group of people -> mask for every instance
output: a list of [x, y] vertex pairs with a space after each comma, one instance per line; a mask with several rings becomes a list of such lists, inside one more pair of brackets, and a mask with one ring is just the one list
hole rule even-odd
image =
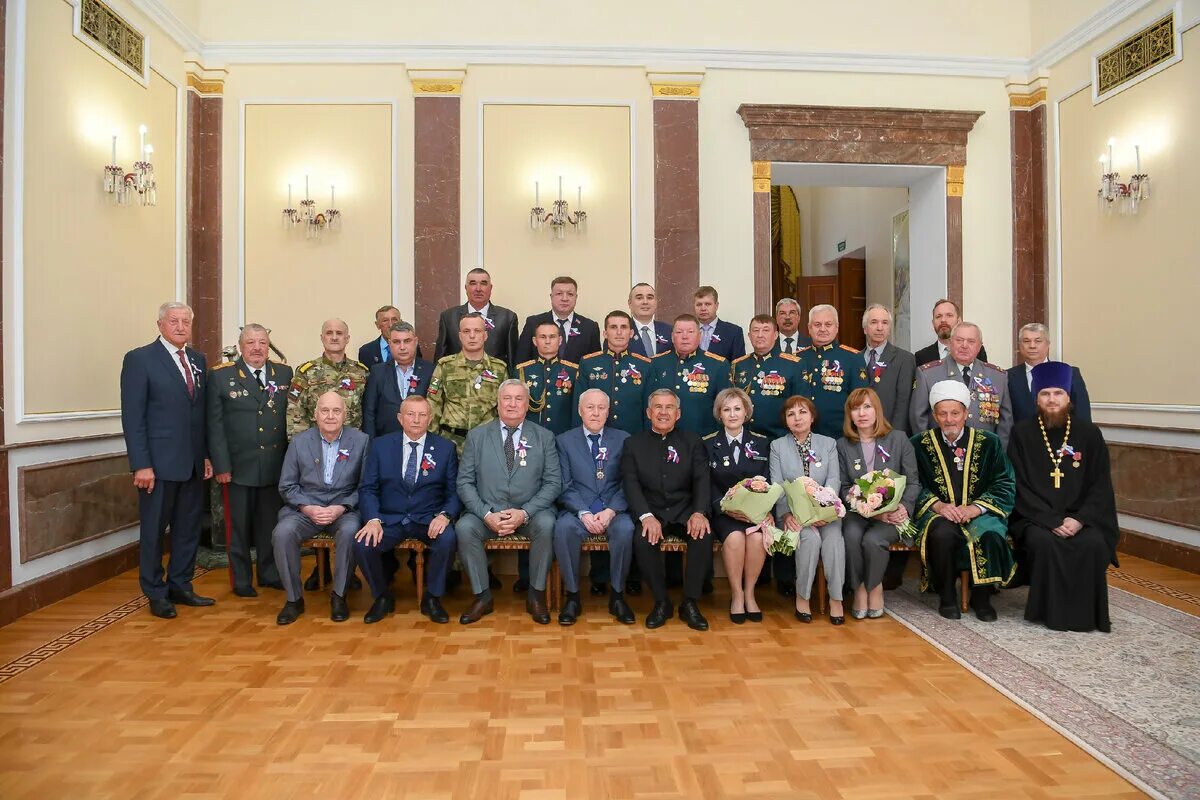
[[[610, 311], [601, 325], [576, 312], [578, 283], [565, 275], [551, 281], [549, 311], [529, 317], [518, 335], [516, 314], [493, 303], [490, 273], [474, 268], [465, 277], [466, 302], [441, 313], [433, 361], [423, 360], [416, 332], [390, 304], [375, 313], [380, 335], [348, 358], [349, 327], [337, 318], [322, 323], [322, 355], [293, 369], [269, 359], [269, 330], [255, 323], [241, 329], [237, 358], [207, 369], [203, 355], [188, 347], [193, 311], [181, 302], [159, 308], [159, 338], [126, 354], [121, 377], [122, 421], [141, 512], [141, 584], [154, 616], [174, 618], [177, 605], [211, 605], [191, 587], [205, 480], [212, 477], [227, 490], [230, 573], [235, 594], [254, 597], [254, 547], [258, 585], [287, 593], [276, 621], [288, 625], [305, 612], [304, 591], [319, 585], [317, 572], [301, 581], [300, 543], [320, 533], [335, 538], [329, 613], [336, 622], [350, 617], [346, 596], [361, 569], [373, 598], [363, 622], [377, 623], [394, 610], [395, 545], [410, 538], [425, 543], [430, 557], [420, 611], [436, 623], [450, 621], [442, 602], [455, 559], [461, 563], [474, 598], [458, 620], [471, 625], [494, 610], [486, 541], [514, 535], [528, 540], [517, 583], [533, 621], [548, 625], [547, 579], [557, 560], [567, 592], [557, 622], [572, 625], [583, 614], [581, 554], [585, 541], [604, 539], [608, 553], [592, 553], [592, 594], [608, 596], [608, 612], [623, 624], [636, 622], [625, 596], [647, 582], [654, 601], [644, 625], [659, 628], [675, 615], [667, 588], [682, 583], [679, 617], [696, 631], [710, 627], [698, 604], [710, 579], [715, 536], [730, 584], [732, 624], [763, 620], [754, 592], [767, 560], [767, 529], [776, 525], [799, 535], [794, 557], [775, 564], [777, 580], [794, 580], [795, 618], [808, 623], [818, 562], [825, 570], [831, 623], [844, 624], [843, 593], [849, 591], [856, 620], [883, 616], [883, 581], [898, 528], [914, 524], [924, 587], [937, 593], [943, 616], [959, 617], [956, 580], [967, 571], [972, 609], [981, 621], [997, 618], [989, 597], [1000, 587], [1027, 580], [1031, 587], [1025, 617], [1061, 630], [1109, 630], [1105, 570], [1115, 558], [1116, 516], [1105, 445], [1091, 415], [1079, 370], [1048, 358], [1048, 333], [1039, 323], [1020, 329], [1021, 363], [1005, 373], [984, 360], [982, 332], [945, 299], [932, 310], [936, 343], [914, 355], [890, 343], [892, 314], [878, 303], [865, 309], [863, 351], [840, 344], [838, 310], [825, 304], [803, 311], [793, 298], [751, 319], [747, 330], [720, 318], [718, 292], [707, 285], [694, 292], [694, 312], [659, 321], [654, 287], [641, 283], [629, 291], [629, 311]], [[802, 526], [784, 500], [760, 524], [720, 507], [727, 489], [752, 476], [783, 482], [806, 476], [844, 498], [858, 477], [883, 468], [905, 476], [907, 489], [897, 510], [866, 519], [851, 508], [841, 519]], [[683, 543], [683, 567], [664, 558], [663, 541]], [[171, 531], [170, 567], [162, 569], [162, 538]]]

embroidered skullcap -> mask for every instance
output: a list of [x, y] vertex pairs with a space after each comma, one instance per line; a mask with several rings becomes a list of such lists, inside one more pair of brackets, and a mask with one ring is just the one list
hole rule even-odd
[[936, 408], [937, 403], [944, 400], [955, 400], [959, 402], [965, 407], [970, 407], [970, 393], [965, 384], [958, 380], [944, 380], [936, 383], [931, 387], [930, 396], [930, 409]]
[[1072, 369], [1069, 364], [1062, 362], [1049, 361], [1038, 365], [1033, 368], [1031, 390], [1035, 398], [1041, 390], [1049, 388], [1058, 388], [1069, 394], [1071, 390], [1072, 380]]

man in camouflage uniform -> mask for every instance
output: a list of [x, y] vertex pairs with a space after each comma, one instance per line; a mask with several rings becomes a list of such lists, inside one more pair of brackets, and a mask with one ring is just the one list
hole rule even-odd
[[362, 421], [362, 404], [368, 373], [367, 366], [346, 356], [349, 334], [348, 324], [339, 319], [329, 319], [322, 324], [321, 337], [323, 348], [322, 356], [299, 365], [295, 371], [288, 394], [287, 431], [289, 440], [312, 426], [318, 397], [329, 390], [342, 396], [346, 403], [346, 427], [360, 428]]
[[455, 442], [460, 456], [467, 433], [474, 428], [497, 418], [496, 406], [499, 387], [506, 377], [507, 369], [503, 360], [485, 354], [484, 347], [488, 336], [483, 315], [473, 312], [463, 316], [459, 323], [459, 334], [462, 350], [452, 355], [442, 357], [435, 366], [427, 394], [432, 410], [431, 430]]
[[529, 393], [529, 418], [548, 429], [557, 436], [572, 427], [572, 399], [578, 376], [578, 365], [558, 357], [561, 334], [559, 327], [553, 322], [543, 322], [536, 326], [533, 336], [534, 345], [538, 353], [537, 358], [515, 365], [512, 375], [525, 383]]

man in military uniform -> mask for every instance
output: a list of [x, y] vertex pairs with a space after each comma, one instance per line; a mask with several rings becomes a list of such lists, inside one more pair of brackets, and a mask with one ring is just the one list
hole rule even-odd
[[835, 439], [842, 438], [843, 432], [844, 404], [850, 392], [857, 388], [869, 386], [864, 363], [859, 350], [838, 343], [839, 323], [837, 310], [832, 305], [822, 304], [811, 307], [808, 317], [809, 336], [814, 344], [799, 353], [801, 377], [810, 386], [803, 393], [813, 398], [818, 410], [818, 419], [813, 431]]
[[801, 380], [798, 356], [777, 351], [777, 326], [774, 317], [760, 313], [751, 319], [749, 331], [752, 352], [735, 360], [732, 365], [731, 374], [732, 385], [745, 391], [753, 400], [754, 416], [747, 423], [751, 430], [772, 440], [785, 435], [788, 431], [782, 419], [783, 403], [794, 394], [807, 394], [807, 384]]
[[458, 324], [458, 335], [462, 348], [458, 353], [440, 358], [434, 369], [427, 395], [431, 405], [432, 417], [431, 430], [455, 442], [460, 457], [468, 431], [496, 418], [496, 405], [499, 387], [505, 379], [507, 368], [502, 359], [488, 355], [484, 349], [488, 336], [484, 318], [480, 313], [472, 312], [462, 317]]
[[673, 349], [655, 356], [651, 364], [651, 376], [647, 395], [658, 389], [669, 389], [679, 397], [681, 415], [678, 425], [680, 429], [703, 435], [716, 431], [720, 427], [713, 415], [713, 404], [718, 393], [729, 386], [729, 364], [725, 358], [699, 349], [700, 335], [700, 323], [694, 315], [684, 314], [675, 318], [672, 330]]
[[349, 334], [348, 324], [339, 319], [329, 319], [322, 324], [321, 337], [323, 348], [322, 356], [299, 365], [294, 374], [288, 394], [287, 433], [289, 439], [313, 426], [317, 398], [326, 391], [335, 391], [346, 401], [346, 426], [360, 428], [362, 421], [362, 402], [369, 370], [360, 362], [346, 356]]
[[561, 334], [559, 328], [554, 322], [546, 321], [537, 325], [533, 334], [533, 342], [539, 357], [520, 363], [514, 367], [512, 376], [524, 382], [529, 392], [529, 417], [556, 435], [564, 432], [572, 427], [572, 402], [578, 375], [578, 364], [558, 357]]
[[215, 480], [228, 492], [230, 540], [228, 554], [234, 594], [243, 597], [255, 597], [250, 552], [252, 544], [257, 552], [258, 586], [283, 590], [274, 558], [271, 536], [282, 502], [277, 488], [288, 443], [286, 432], [286, 393], [292, 377], [292, 368], [268, 361], [269, 331], [261, 325], [252, 323], [244, 327], [239, 338], [240, 358], [211, 368], [206, 403], [208, 440]]
[[913, 434], [918, 435], [935, 427], [931, 408], [930, 395], [933, 385], [944, 380], [957, 380], [965, 384], [969, 392], [966, 426], [995, 433], [1006, 449], [1013, 422], [1011, 399], [1008, 392], [1008, 376], [1004, 370], [983, 360], [980, 354], [983, 342], [981, 329], [974, 323], [961, 321], [954, 326], [949, 341], [951, 349], [944, 359], [925, 364], [918, 369], [916, 386], [913, 392], [910, 414]]

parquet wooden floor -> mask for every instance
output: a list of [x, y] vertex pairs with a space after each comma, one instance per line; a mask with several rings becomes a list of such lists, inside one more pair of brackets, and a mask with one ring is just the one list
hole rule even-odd
[[[650, 603], [635, 597], [638, 626], [619, 626], [588, 596], [584, 620], [571, 629], [535, 626], [511, 592], [497, 593], [498, 612], [474, 627], [436, 626], [420, 616], [402, 593], [401, 613], [373, 627], [361, 624], [367, 597], [353, 593], [351, 622], [331, 623], [326, 598], [308, 594], [308, 614], [287, 629], [273, 624], [282, 595], [268, 591], [254, 601], [232, 597], [224, 570], [200, 577], [196, 588], [220, 599], [215, 609], [181, 608], [175, 621], [156, 620], [142, 607], [0, 684], [0, 798], [377, 798], [382, 797], [595, 798], [1023, 798], [1142, 797], [1137, 790], [1082, 750], [889, 618], [833, 627], [823, 620], [805, 626], [792, 620], [788, 602], [764, 590], [765, 623], [733, 626], [723, 612], [727, 598], [720, 590], [703, 604], [714, 630], [695, 634], [677, 620], [649, 633], [639, 624]], [[0, 664], [10, 661], [138, 596], [133, 571], [0, 629]], [[462, 590], [446, 603], [455, 618], [467, 602]]]

